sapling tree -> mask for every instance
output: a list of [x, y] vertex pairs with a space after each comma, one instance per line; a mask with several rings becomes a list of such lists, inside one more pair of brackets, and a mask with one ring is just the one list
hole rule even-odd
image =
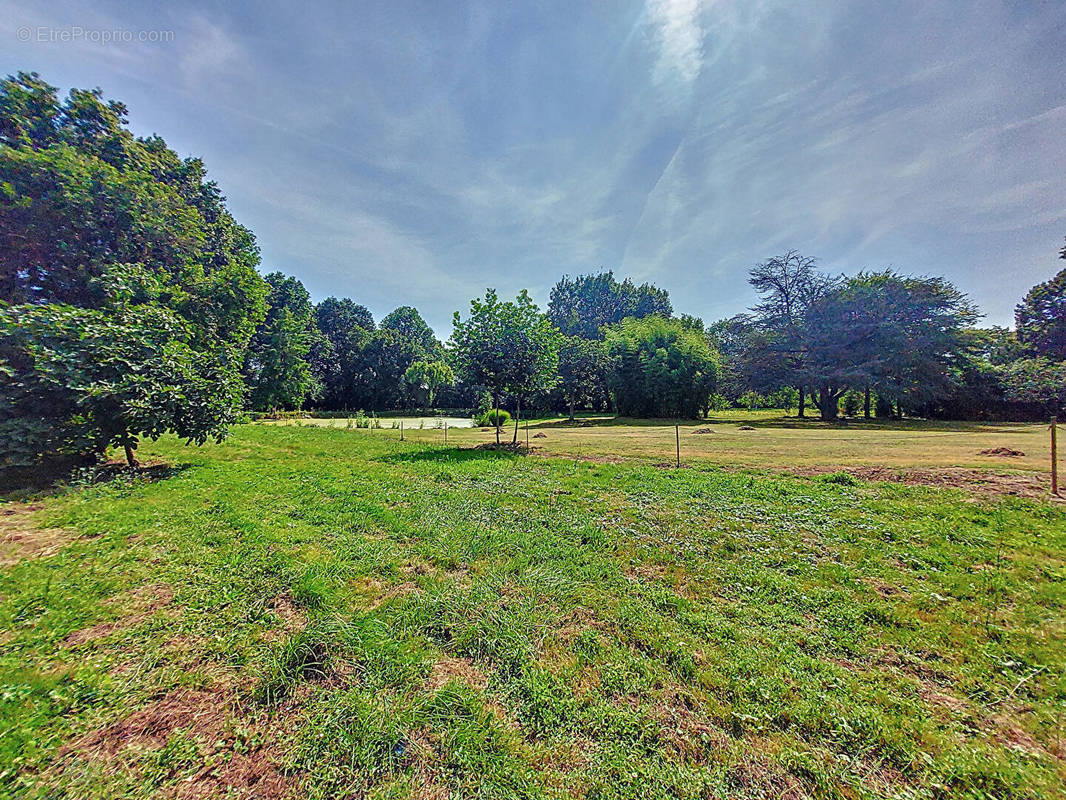
[[[514, 302], [500, 301], [494, 289], [488, 289], [484, 298], [472, 299], [469, 318], [463, 320], [459, 312], [454, 313], [453, 331], [450, 343], [460, 374], [467, 382], [487, 387], [492, 394], [495, 410], [499, 411], [500, 396], [505, 392], [516, 396], [520, 405], [522, 398], [552, 386], [556, 379], [558, 367], [558, 333], [523, 289]], [[516, 441], [520, 409], [516, 409], [514, 442]], [[495, 437], [499, 444], [499, 427]]]

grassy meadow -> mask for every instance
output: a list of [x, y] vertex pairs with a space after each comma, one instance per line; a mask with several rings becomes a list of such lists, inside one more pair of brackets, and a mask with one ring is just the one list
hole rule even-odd
[[[0, 505], [0, 794], [12, 798], [257, 797], [364, 798], [1044, 798], [1066, 796], [1066, 509], [1045, 499], [860, 479], [835, 467], [965, 468], [1040, 476], [1045, 426], [785, 425], [764, 415], [725, 417], [681, 428], [683, 469], [672, 469], [673, 427], [591, 419], [573, 427], [549, 420], [530, 427], [534, 456], [474, 447], [494, 437], [479, 429], [443, 432], [346, 430], [343, 424], [240, 425], [224, 444], [188, 449], [170, 437], [141, 447], [144, 470]], [[1027, 453], [1007, 460], [976, 455], [1001, 445]], [[825, 474], [781, 473], [817, 465]]]
[[[705, 421], [684, 420], [680, 424], [681, 458], [723, 465], [781, 469], [815, 467], [962, 468], [1000, 472], [1046, 472], [1050, 471], [1048, 423], [995, 423], [916, 420], [849, 420], [829, 425], [810, 417], [803, 419], [774, 410], [752, 411], [718, 411]], [[622, 419], [600, 415], [582, 414], [572, 423], [563, 418], [529, 420], [530, 444], [539, 454], [616, 460], [661, 462], [676, 457], [675, 421]], [[492, 428], [448, 429], [448, 444], [464, 446], [495, 442]], [[435, 445], [443, 444], [443, 431], [427, 423], [423, 428], [406, 425], [404, 439]], [[345, 418], [311, 419], [270, 421], [262, 424], [347, 428]], [[1021, 454], [1008, 457], [981, 454], [1002, 447]], [[399, 436], [398, 430], [387, 427], [371, 431], [371, 435]], [[526, 422], [520, 422], [519, 441], [524, 444]], [[509, 442], [514, 432], [512, 423], [505, 432]], [[382, 419], [388, 427], [394, 420]]]

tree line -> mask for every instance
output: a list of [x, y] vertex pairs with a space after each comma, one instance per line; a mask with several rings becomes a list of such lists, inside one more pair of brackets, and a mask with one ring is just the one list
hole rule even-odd
[[159, 136], [136, 137], [128, 130], [126, 107], [94, 90], [73, 90], [64, 98], [34, 73], [18, 73], [0, 86], [0, 469], [37, 468], [95, 458], [112, 446], [122, 447], [132, 465], [138, 440], [171, 431], [193, 443], [220, 438], [245, 412], [308, 408], [336, 411], [446, 408], [511, 410], [516, 422], [523, 412], [592, 409], [639, 417], [698, 417], [720, 407], [772, 404], [833, 420], [841, 414], [1019, 419], [1057, 411], [1066, 400], [1066, 270], [1032, 289], [1017, 307], [1016, 330], [977, 327], [979, 315], [972, 301], [943, 278], [867, 270], [852, 277], [828, 275], [810, 257], [791, 251], [753, 266], [748, 277], [760, 300], [746, 313], [706, 325], [700, 318], [675, 314], [667, 290], [616, 278], [610, 270], [559, 279], [543, 312], [524, 290], [510, 301], [490, 289], [454, 318], [452, 335], [442, 342], [412, 306], [401, 306], [379, 320], [351, 298], [330, 297], [316, 304], [298, 278], [275, 271], [261, 277], [255, 236], [234, 220], [200, 159], [178, 157]]

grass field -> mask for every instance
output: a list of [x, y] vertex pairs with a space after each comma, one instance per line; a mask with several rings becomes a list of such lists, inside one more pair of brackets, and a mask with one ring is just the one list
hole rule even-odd
[[242, 425], [225, 444], [187, 449], [170, 438], [142, 446], [140, 456], [159, 466], [0, 509], [0, 794], [11, 797], [499, 797], [620, 798], [775, 797], [1046, 798], [1066, 795], [1066, 510], [1042, 500], [859, 480], [840, 472], [808, 477], [776, 473], [763, 467], [868, 464], [899, 458], [898, 466], [985, 465], [968, 451], [1007, 445], [1028, 453], [1013, 470], [1038, 470], [1042, 426], [944, 426], [942, 430], [781, 428], [760, 417], [742, 432], [737, 418], [710, 422], [715, 434], [682, 433], [687, 470], [659, 467], [666, 426], [541, 424], [538, 457], [473, 448], [492, 434], [474, 430], [448, 435], [461, 449], [431, 440], [438, 432], [351, 431], [317, 426]]
[[[717, 413], [706, 421], [683, 421], [679, 427], [682, 459], [726, 465], [778, 469], [816, 467], [961, 468], [1007, 472], [1046, 472], [1050, 470], [1048, 424], [949, 422], [918, 420], [888, 421], [852, 421], [834, 424], [784, 415], [779, 411], [734, 411]], [[571, 424], [565, 419], [538, 419], [529, 421], [530, 444], [541, 454], [575, 457], [663, 462], [675, 460], [675, 421], [615, 419], [607, 416], [584, 415]], [[496, 441], [492, 429], [448, 430], [449, 443], [463, 446]], [[427, 426], [422, 429], [407, 427], [404, 438], [428, 444], [443, 444], [443, 430]], [[345, 419], [302, 419], [269, 424], [346, 428]], [[1010, 457], [983, 455], [982, 451], [1004, 448], [1023, 454]], [[399, 430], [376, 430], [370, 434], [399, 437]], [[519, 441], [525, 443], [525, 428], [520, 426]], [[514, 428], [509, 426], [505, 438], [510, 441]]]

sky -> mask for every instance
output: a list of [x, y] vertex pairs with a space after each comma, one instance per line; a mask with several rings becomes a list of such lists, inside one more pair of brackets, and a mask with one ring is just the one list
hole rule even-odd
[[140, 135], [159, 133], [179, 154], [201, 156], [237, 219], [257, 234], [265, 271], [297, 275], [316, 301], [331, 295], [352, 297], [380, 317], [398, 305], [415, 305], [442, 338], [450, 333], [452, 314], [490, 286], [509, 297], [526, 287], [543, 307], [557, 278], [605, 269], [668, 289], [676, 311], [712, 321], [741, 312], [755, 300], [746, 278], [751, 265], [791, 248], [816, 257], [826, 271], [851, 274], [866, 268], [945, 276], [979, 303], [987, 324], [1012, 325], [1014, 306], [1030, 287], [1066, 267], [1058, 258], [1066, 224], [1066, 2], [809, 0], [681, 0], [542, 2], [206, 3], [0, 2], [0, 71], [36, 71], [59, 89], [99, 87], [129, 107], [131, 128]]

